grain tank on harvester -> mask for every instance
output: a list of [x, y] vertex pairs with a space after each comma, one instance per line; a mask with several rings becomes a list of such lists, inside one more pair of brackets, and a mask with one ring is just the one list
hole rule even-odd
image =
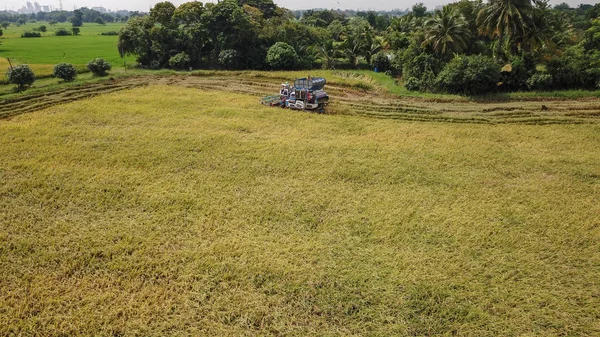
[[278, 95], [271, 95], [264, 97], [260, 100], [261, 104], [271, 106], [275, 106], [299, 110], [315, 111], [320, 113], [324, 112], [329, 101], [329, 97], [323, 89], [326, 83], [326, 79], [321, 77], [312, 77], [308, 77], [295, 80], [292, 87], [287, 82], [282, 84], [281, 89]]

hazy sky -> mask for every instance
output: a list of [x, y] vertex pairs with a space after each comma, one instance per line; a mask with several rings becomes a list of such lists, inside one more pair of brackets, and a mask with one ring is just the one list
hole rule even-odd
[[[283, 0], [273, 0], [278, 5], [290, 9], [307, 9], [314, 8], [345, 9], [376, 10], [404, 9], [409, 8], [416, 2], [422, 2], [430, 9], [454, 1], [448, 0], [416, 0], [412, 1], [404, 0], [399, 1], [387, 0], [303, 0], [299, 1]], [[120, 9], [146, 11], [159, 1], [153, 0], [131, 0], [127, 1], [117, 0], [63, 0], [63, 9], [67, 10], [71, 10], [75, 7], [92, 7], [101, 6], [111, 10]], [[0, 10], [9, 9], [16, 10], [25, 5], [26, 1], [20, 0], [0, 0]], [[575, 7], [582, 3], [594, 4], [598, 1], [582, 0], [551, 0], [550, 4], [557, 4], [562, 2], [566, 2]], [[59, 8], [59, 0], [36, 0], [41, 5], [50, 5]], [[172, 3], [177, 5], [190, 0], [173, 0]]]

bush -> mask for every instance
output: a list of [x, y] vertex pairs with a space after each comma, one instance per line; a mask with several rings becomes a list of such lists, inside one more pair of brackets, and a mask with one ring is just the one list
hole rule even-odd
[[44, 25], [42, 25], [37, 29], [41, 32], [45, 32], [47, 31], [47, 27]]
[[107, 75], [107, 71], [111, 69], [111, 65], [102, 58], [97, 58], [87, 63], [87, 67], [94, 75], [99, 76], [105, 76]]
[[596, 64], [600, 64], [600, 58], [598, 53], [585, 53], [579, 45], [568, 49], [561, 57], [550, 60], [547, 65], [547, 71], [553, 78], [552, 82], [555, 89], [572, 89], [577, 88], [594, 89], [600, 78], [599, 68]]
[[408, 90], [412, 91], [416, 91], [420, 90], [420, 80], [415, 77], [409, 77], [404, 83], [405, 88]]
[[535, 73], [526, 81], [527, 87], [531, 90], [546, 90], [551, 88], [552, 84], [552, 77], [550, 74], [544, 73]]
[[431, 69], [426, 69], [422, 76], [420, 80], [420, 91], [424, 91], [431, 92], [436, 91], [436, 76]]
[[119, 33], [115, 31], [110, 31], [108, 32], [104, 32], [100, 33], [100, 35], [113, 36], [119, 35]]
[[149, 62], [148, 68], [153, 70], [157, 70], [161, 68], [160, 62], [157, 60], [153, 60]]
[[29, 86], [33, 84], [35, 80], [35, 76], [33, 72], [28, 65], [19, 65], [8, 70], [7, 75], [9, 83], [16, 84], [19, 91], [25, 90]]
[[393, 54], [392, 53], [392, 57], [390, 61], [390, 70], [391, 70], [393, 74], [398, 75], [402, 74], [403, 70], [403, 66], [402, 53], [398, 52], [397, 52]]
[[268, 49], [266, 57], [266, 62], [271, 68], [276, 69], [291, 69], [295, 68], [298, 62], [298, 56], [294, 48], [288, 44], [284, 42], [277, 42]]
[[502, 85], [502, 89], [509, 91], [526, 90], [527, 86], [526, 82], [532, 75], [535, 71], [535, 63], [530, 54], [526, 54], [523, 56], [517, 56], [513, 57], [508, 65], [502, 68], [502, 80], [501, 78]]
[[220, 52], [218, 56], [218, 61], [220, 65], [227, 69], [234, 69], [238, 67], [239, 65], [239, 53], [235, 50], [231, 49], [227, 49]]
[[66, 29], [64, 28], [59, 28], [55, 31], [55, 35], [58, 36], [65, 36], [72, 35], [72, 33]]
[[495, 90], [500, 79], [500, 67], [494, 63], [493, 59], [479, 55], [477, 56], [458, 56], [448, 63], [445, 68], [441, 71], [436, 79], [436, 87], [440, 90], [450, 93], [471, 95], [488, 93]]
[[169, 66], [175, 69], [186, 69], [188, 68], [191, 61], [189, 56], [184, 51], [173, 56], [169, 59]]
[[73, 34], [74, 35], [76, 36], [79, 35], [80, 31], [80, 28], [76, 27], [74, 27], [71, 29]]
[[403, 75], [407, 77], [415, 77], [420, 79], [424, 75], [427, 70], [429, 70], [436, 74], [440, 71], [441, 65], [440, 61], [435, 57], [431, 55], [425, 53], [421, 53], [415, 57], [408, 59], [403, 65]]
[[373, 67], [378, 68], [378, 71], [382, 72], [386, 72], [390, 70], [391, 70], [391, 63], [390, 58], [387, 53], [379, 52], [373, 58], [371, 64]]
[[35, 32], [24, 32], [23, 34], [22, 32], [21, 38], [30, 38], [41, 37], [41, 33]]
[[73, 81], [75, 78], [77, 74], [76, 68], [71, 64], [65, 63], [60, 63], [56, 65], [55, 64], [53, 73], [55, 77], [62, 79], [67, 82], [69, 81]]

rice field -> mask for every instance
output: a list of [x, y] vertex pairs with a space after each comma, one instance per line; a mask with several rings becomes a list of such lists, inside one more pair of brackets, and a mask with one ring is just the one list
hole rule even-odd
[[[96, 24], [86, 23], [80, 29], [81, 33], [77, 36], [54, 36], [54, 31], [60, 28], [71, 29], [70, 24], [64, 23], [51, 26], [45, 22], [37, 22], [24, 25], [18, 27], [13, 25], [6, 29], [0, 41], [0, 69], [3, 73], [8, 67], [6, 58], [10, 58], [13, 64], [28, 64], [38, 77], [47, 77], [52, 75], [54, 65], [63, 62], [74, 64], [80, 72], [85, 70], [85, 65], [94, 58], [102, 57], [115, 67], [121, 67], [125, 61], [132, 65], [136, 59], [127, 56], [124, 61], [120, 56], [117, 49], [118, 36], [109, 36], [99, 35], [103, 32], [119, 31], [123, 24], [119, 23], [110, 23], [105, 26]], [[21, 34], [45, 24], [49, 30], [39, 38], [20, 38]]]
[[0, 203], [0, 335], [63, 335], [344, 336], [592, 336], [600, 335], [600, 134], [596, 100], [470, 103], [462, 100], [434, 101], [399, 99], [379, 90], [375, 82], [365, 89], [340, 72], [327, 87], [334, 99], [327, 116], [259, 106], [257, 97], [275, 90], [282, 73], [198, 74], [186, 76], [131, 77], [67, 87], [48, 93], [13, 97], [0, 105]]

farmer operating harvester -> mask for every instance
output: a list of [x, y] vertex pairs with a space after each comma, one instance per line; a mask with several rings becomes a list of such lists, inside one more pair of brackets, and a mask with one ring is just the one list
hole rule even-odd
[[326, 83], [325, 78], [319, 77], [312, 78], [308, 77], [295, 80], [293, 86], [290, 86], [289, 83], [282, 83], [279, 95], [270, 95], [261, 99], [261, 104], [271, 106], [301, 110], [315, 111], [320, 113], [324, 112], [330, 98], [323, 89]]

